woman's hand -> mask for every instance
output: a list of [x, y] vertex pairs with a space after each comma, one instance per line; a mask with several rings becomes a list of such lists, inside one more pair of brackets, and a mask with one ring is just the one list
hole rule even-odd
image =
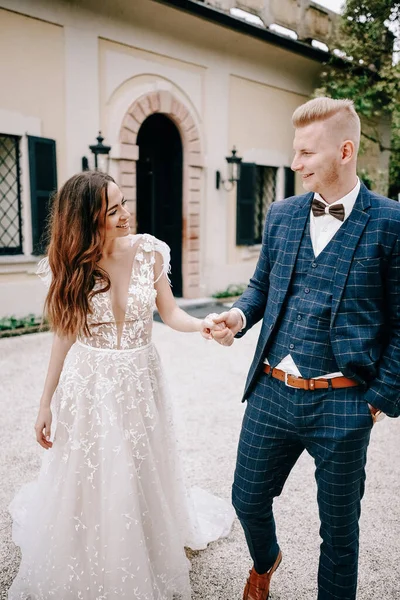
[[53, 443], [50, 441], [51, 431], [52, 416], [51, 411], [49, 406], [45, 408], [41, 407], [38, 414], [37, 420], [35, 425], [36, 439], [39, 444], [46, 450], [52, 447]]
[[[232, 309], [219, 314], [220, 315], [212, 314], [207, 316], [204, 322], [207, 323], [210, 319], [214, 327], [210, 327], [208, 339], [213, 339], [223, 346], [231, 346], [234, 341], [234, 336], [243, 328], [243, 320], [241, 315], [238, 310]], [[204, 338], [206, 336], [202, 333]]]
[[200, 332], [203, 337], [208, 340], [213, 339], [212, 331], [222, 330], [226, 328], [224, 323], [215, 324], [214, 319], [220, 316], [216, 313], [212, 313], [207, 315], [201, 323]]

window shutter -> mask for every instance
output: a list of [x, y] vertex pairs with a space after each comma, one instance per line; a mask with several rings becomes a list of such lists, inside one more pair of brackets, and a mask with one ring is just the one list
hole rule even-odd
[[237, 212], [236, 245], [253, 245], [255, 234], [255, 210], [257, 183], [257, 165], [253, 163], [241, 163], [241, 169], [240, 180], [237, 189]]
[[46, 244], [45, 233], [50, 211], [50, 200], [53, 193], [57, 188], [56, 144], [54, 140], [40, 137], [28, 136], [31, 198], [32, 231], [33, 247], [33, 254], [38, 255], [43, 254], [46, 249]]
[[295, 195], [295, 174], [290, 167], [285, 167], [285, 188], [284, 192], [285, 196], [283, 197], [287, 198]]

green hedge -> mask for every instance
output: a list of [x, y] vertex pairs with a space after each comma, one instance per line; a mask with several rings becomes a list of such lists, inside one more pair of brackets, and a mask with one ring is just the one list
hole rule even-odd
[[247, 286], [244, 284], [230, 284], [226, 289], [222, 291], [218, 291], [213, 294], [212, 293], [212, 297], [217, 298], [224, 298], [240, 296], [245, 290]]
[[48, 331], [48, 323], [40, 317], [33, 315], [35, 314], [30, 314], [25, 317], [18, 318], [14, 316], [11, 316], [0, 318], [0, 337], [9, 337], [15, 335], [19, 335], [27, 333], [33, 333], [39, 331]]

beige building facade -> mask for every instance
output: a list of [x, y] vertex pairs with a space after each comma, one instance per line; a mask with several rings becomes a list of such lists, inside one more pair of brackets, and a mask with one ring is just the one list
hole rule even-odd
[[[172, 248], [172, 271], [175, 294], [187, 298], [202, 298], [231, 284], [246, 282], [253, 271], [260, 248], [260, 232], [268, 203], [279, 200], [299, 186], [288, 175], [292, 157], [291, 114], [296, 107], [307, 100], [313, 92], [326, 54], [310, 44], [311, 37], [328, 42], [336, 22], [333, 15], [309, 2], [286, 0], [287, 10], [282, 14], [282, 3], [264, 0], [193, 2], [138, 0], [80, 0], [0, 0], [1, 95], [0, 107], [0, 317], [41, 312], [45, 291], [34, 273], [41, 253], [36, 241], [44, 226], [49, 189], [55, 181], [59, 187], [68, 177], [82, 170], [82, 156], [90, 157], [89, 144], [93, 144], [100, 130], [111, 150], [107, 170], [116, 179], [129, 203], [132, 232], [146, 230], [168, 241]], [[216, 189], [216, 171], [226, 178], [228, 166], [225, 159], [234, 145], [244, 164], [243, 181], [228, 192], [223, 185]], [[272, 22], [294, 29], [300, 22], [297, 42], [267, 29]], [[264, 27], [231, 15], [234, 8], [264, 20]]]

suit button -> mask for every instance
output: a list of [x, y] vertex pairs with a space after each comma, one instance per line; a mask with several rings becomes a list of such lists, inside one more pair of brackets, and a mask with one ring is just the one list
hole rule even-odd
[[289, 349], [293, 350], [295, 347], [295, 345], [294, 344], [290, 344], [289, 347]]
[[272, 323], [269, 327], [270, 331], [271, 330], [273, 329], [273, 325]]
[[298, 316], [297, 314], [297, 319], [298, 321], [302, 320], [302, 316], [299, 314]]
[[311, 264], [312, 268], [316, 268], [317, 267], [317, 263], [314, 262]]
[[304, 292], [307, 294], [311, 291], [310, 290], [309, 288], [305, 288]]

